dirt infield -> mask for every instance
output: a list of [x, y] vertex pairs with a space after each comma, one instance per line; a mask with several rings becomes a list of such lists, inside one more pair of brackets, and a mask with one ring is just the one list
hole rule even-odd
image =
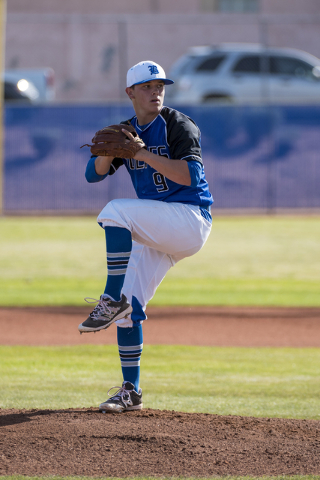
[[[308, 420], [264, 419], [206, 414], [193, 414], [146, 409], [140, 412], [130, 412], [122, 414], [100, 414], [96, 408], [65, 410], [0, 410], [0, 475], [18, 474], [31, 476], [50, 475], [75, 475], [123, 477], [130, 476], [220, 476], [320, 474], [320, 422]], [[209, 307], [159, 308], [148, 308], [148, 320], [144, 324], [144, 344], [180, 344], [191, 345], [320, 347], [320, 308], [269, 309], [259, 308], [213, 308]], [[116, 343], [116, 330], [114, 326], [104, 332], [79, 336], [77, 326], [89, 312], [86, 308], [53, 308], [0, 308], [0, 345], [63, 345]]]
[[[320, 347], [320, 308], [312, 308], [206, 307], [149, 307], [147, 311], [148, 320], [143, 323], [144, 344], [173, 344], [211, 346], [225, 346], [264, 347], [269, 346]], [[91, 309], [86, 307], [49, 307], [27, 308], [0, 308], [0, 345], [65, 345], [88, 344], [116, 344], [116, 328], [113, 324], [108, 330], [93, 334], [79, 334], [77, 327], [90, 313]]]

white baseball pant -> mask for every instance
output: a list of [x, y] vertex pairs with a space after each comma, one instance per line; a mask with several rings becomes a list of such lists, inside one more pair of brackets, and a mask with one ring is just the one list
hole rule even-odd
[[[130, 302], [134, 295], [145, 310], [147, 305], [154, 295], [157, 288], [170, 268], [177, 262], [184, 258], [192, 255], [199, 251], [205, 243], [210, 233], [211, 223], [202, 216], [199, 207], [175, 202], [171, 203], [153, 200], [127, 199], [118, 199], [110, 202], [104, 207], [97, 219], [98, 223], [103, 227], [114, 226], [125, 228], [131, 231], [133, 244], [122, 291]], [[133, 323], [130, 317], [116, 321], [117, 325], [123, 327], [131, 327]]]

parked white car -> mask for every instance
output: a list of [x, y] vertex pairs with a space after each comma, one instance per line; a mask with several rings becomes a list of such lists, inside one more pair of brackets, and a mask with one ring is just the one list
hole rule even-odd
[[167, 99], [176, 104], [181, 103], [195, 104], [212, 102], [243, 103], [259, 103], [263, 102], [280, 103], [320, 103], [320, 60], [312, 55], [296, 49], [268, 48], [255, 44], [222, 44], [216, 47], [208, 46], [190, 48], [188, 52], [177, 60], [168, 73], [168, 77], [174, 80], [175, 84], [166, 89]]
[[17, 80], [13, 79], [10, 81], [7, 77], [4, 82], [4, 99], [7, 103], [8, 101], [13, 102], [32, 102], [37, 101], [39, 97], [39, 93], [35, 86], [30, 82], [24, 79]]
[[4, 77], [5, 81], [16, 84], [19, 90], [25, 95], [29, 97], [31, 101], [48, 102], [53, 101], [55, 97], [54, 70], [48, 66], [44, 68], [16, 69], [9, 69], [4, 71]]

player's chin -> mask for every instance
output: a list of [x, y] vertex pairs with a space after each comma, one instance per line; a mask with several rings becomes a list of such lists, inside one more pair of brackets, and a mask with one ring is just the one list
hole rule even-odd
[[150, 107], [151, 107], [153, 111], [157, 111], [160, 112], [162, 108], [163, 104], [163, 102], [159, 101], [152, 101], [154, 102], [150, 102]]

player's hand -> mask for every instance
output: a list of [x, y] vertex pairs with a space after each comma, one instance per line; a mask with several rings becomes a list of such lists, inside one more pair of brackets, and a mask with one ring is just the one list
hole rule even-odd
[[125, 143], [130, 143], [130, 141], [134, 141], [134, 139], [138, 137], [139, 138], [141, 137], [136, 136], [135, 138], [128, 130], [124, 129], [122, 129], [122, 132], [128, 137], [125, 141]]
[[127, 138], [124, 142], [129, 145], [134, 145], [136, 150], [135, 154], [136, 153], [138, 153], [141, 149], [146, 148], [146, 146], [143, 141], [138, 135], [137, 133], [134, 135], [130, 132], [124, 128], [123, 127], [122, 131], [127, 137]]

